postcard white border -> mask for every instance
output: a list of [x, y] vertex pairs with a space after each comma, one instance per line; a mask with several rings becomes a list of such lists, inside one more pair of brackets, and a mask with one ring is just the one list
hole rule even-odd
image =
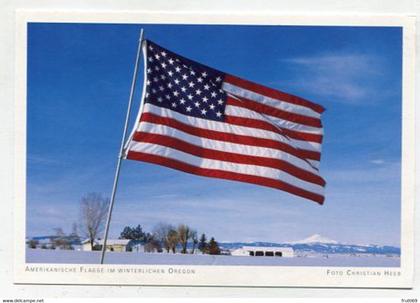
[[[128, 11], [111, 12], [99, 11], [51, 11], [17, 10], [16, 15], [15, 122], [15, 203], [14, 283], [48, 284], [87, 284], [110, 285], [173, 285], [232, 286], [333, 287], [388, 288], [412, 288], [414, 265], [414, 195], [415, 191], [414, 138], [414, 108], [415, 17], [399, 15], [348, 15], [344, 14], [324, 15], [309, 15], [249, 14], [233, 14], [192, 12], [184, 13]], [[403, 30], [403, 65], [402, 160], [401, 249], [401, 268], [322, 267], [232, 266], [191, 266], [141, 265], [25, 264], [25, 253], [26, 191], [26, 86], [27, 22], [88, 23], [109, 23], [142, 24], [146, 23], [163, 24], [243, 24], [284, 25], [401, 26]], [[400, 271], [400, 276], [348, 275], [327, 275], [327, 269], [348, 271]], [[80, 266], [96, 268], [103, 266], [105, 273], [79, 273]], [[135, 269], [144, 273], [116, 274], [107, 271], [118, 268]], [[196, 274], [182, 274], [182, 280], [178, 274], [169, 274], [169, 268], [194, 270]], [[55, 269], [59, 271], [26, 271], [28, 265], [33, 268]], [[166, 273], [145, 273], [150, 269], [161, 269]]]

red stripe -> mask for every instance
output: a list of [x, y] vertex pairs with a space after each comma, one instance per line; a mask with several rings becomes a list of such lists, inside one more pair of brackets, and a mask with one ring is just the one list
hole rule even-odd
[[230, 75], [226, 75], [223, 81], [235, 85], [254, 92], [260, 94], [279, 100], [279, 102], [283, 101], [289, 103], [306, 107], [311, 109], [319, 113], [323, 113], [325, 109], [321, 106], [317, 104], [296, 96], [277, 90], [258, 84]]
[[164, 125], [177, 129], [195, 136], [211, 139], [247, 145], [271, 148], [280, 150], [305, 160], [307, 159], [320, 161], [320, 153], [312, 151], [303, 150], [297, 149], [285, 143], [269, 139], [228, 133], [195, 127], [176, 120], [171, 118], [162, 117], [149, 112], [146, 112], [142, 114], [140, 121], [149, 122], [157, 124]]
[[300, 168], [283, 160], [258, 156], [244, 155], [230, 152], [220, 151], [201, 147], [176, 138], [159, 134], [155, 134], [144, 132], [136, 132], [133, 137], [133, 140], [137, 142], [145, 142], [173, 148], [192, 155], [202, 158], [224, 161], [235, 163], [262, 166], [269, 167], [283, 171], [300, 179], [309, 182], [322, 186], [325, 186], [325, 181], [317, 175]]
[[234, 116], [230, 116], [226, 115], [225, 118], [225, 122], [230, 124], [261, 129], [270, 131], [275, 132], [279, 134], [284, 135], [297, 140], [304, 141], [308, 141], [316, 143], [322, 143], [323, 136], [321, 135], [314, 134], [295, 131], [279, 127], [277, 127], [270, 123], [265, 121], [254, 119]]
[[255, 101], [250, 100], [242, 97], [238, 97], [240, 100], [231, 97], [227, 97], [227, 105], [235, 106], [245, 108], [260, 113], [265, 114], [276, 117], [281, 119], [300, 124], [308, 126], [322, 128], [321, 120], [317, 118], [314, 118], [293, 113], [274, 108], [275, 107], [268, 106]]
[[189, 173], [208, 177], [232, 180], [255, 184], [269, 187], [279, 189], [304, 198], [314, 201], [322, 205], [324, 201], [324, 196], [319, 195], [305, 190], [281, 181], [269, 178], [224, 171], [223, 170], [209, 169], [194, 166], [184, 162], [164, 157], [145, 153], [129, 151], [127, 157], [128, 159], [152, 163], [168, 167]]

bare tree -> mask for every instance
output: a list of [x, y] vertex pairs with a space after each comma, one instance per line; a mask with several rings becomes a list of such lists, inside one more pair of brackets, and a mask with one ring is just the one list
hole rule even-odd
[[160, 252], [161, 250], [161, 246], [160, 242], [154, 239], [152, 239], [144, 245], [144, 252]]
[[65, 235], [65, 234], [62, 228], [60, 227], [55, 228], [53, 229], [55, 233], [55, 236], [58, 237], [64, 237]]
[[76, 222], [73, 222], [72, 226], [72, 230], [71, 235], [74, 236], [78, 236], [78, 227]]
[[175, 229], [171, 229], [168, 231], [167, 238], [168, 245], [170, 249], [173, 253], [176, 253], [176, 246], [178, 245], [179, 241], [179, 237], [178, 233]]
[[178, 233], [179, 241], [181, 244], [182, 248], [181, 253], [185, 254], [187, 252], [187, 248], [188, 240], [190, 239], [191, 235], [191, 230], [189, 226], [184, 224], [180, 224], [178, 227], [177, 231]]
[[51, 248], [56, 249], [54, 248], [66, 249], [70, 249], [71, 246], [69, 240], [61, 227], [57, 227], [59, 228], [54, 228], [55, 234], [55, 236], [51, 239], [52, 244]]
[[190, 235], [191, 233], [192, 247], [191, 254], [194, 254], [196, 246], [197, 245], [199, 241], [198, 236], [198, 234], [196, 230], [191, 230]]
[[169, 240], [168, 237], [170, 231], [175, 229], [172, 225], [164, 223], [158, 223], [153, 229], [153, 238], [160, 242], [162, 247], [169, 253], [171, 249], [171, 245]]
[[32, 249], [34, 249], [38, 246], [39, 242], [40, 241], [32, 239], [27, 242], [28, 243], [28, 247]]
[[80, 223], [81, 231], [84, 235], [90, 242], [91, 247], [92, 251], [94, 247], [94, 241], [98, 235], [103, 229], [107, 214], [109, 203], [109, 199], [104, 197], [99, 193], [89, 193], [81, 198], [80, 205]]

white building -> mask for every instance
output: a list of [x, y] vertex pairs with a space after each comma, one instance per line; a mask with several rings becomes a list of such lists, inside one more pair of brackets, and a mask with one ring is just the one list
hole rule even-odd
[[246, 246], [242, 246], [244, 247], [231, 251], [231, 255], [234, 256], [254, 256], [259, 257], [257, 256], [276, 257], [293, 257], [294, 253], [293, 248], [289, 247], [266, 247]]
[[134, 243], [130, 243], [129, 246], [131, 250], [129, 251], [143, 253], [145, 252], [145, 245], [141, 243], [137, 243], [133, 242]]
[[[127, 247], [129, 243], [132, 240], [122, 239], [108, 239], [106, 245], [106, 250], [109, 251], [113, 251], [120, 252], [127, 251]], [[83, 251], [91, 251], [91, 246], [90, 242], [87, 238], [86, 240], [82, 242]], [[104, 241], [102, 240], [95, 240], [94, 242], [94, 246], [96, 246], [101, 251], [102, 247]]]

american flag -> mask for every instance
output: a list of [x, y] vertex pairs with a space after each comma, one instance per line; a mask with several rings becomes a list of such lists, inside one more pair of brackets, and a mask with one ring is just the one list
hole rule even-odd
[[325, 182], [319, 173], [319, 165], [323, 132], [321, 117], [324, 107], [306, 100], [217, 70], [186, 58], [168, 50], [146, 39], [142, 46], [145, 59], [145, 81], [144, 98], [135, 126], [125, 147], [125, 158], [157, 164], [197, 175], [245, 182], [275, 188], [323, 204]]

